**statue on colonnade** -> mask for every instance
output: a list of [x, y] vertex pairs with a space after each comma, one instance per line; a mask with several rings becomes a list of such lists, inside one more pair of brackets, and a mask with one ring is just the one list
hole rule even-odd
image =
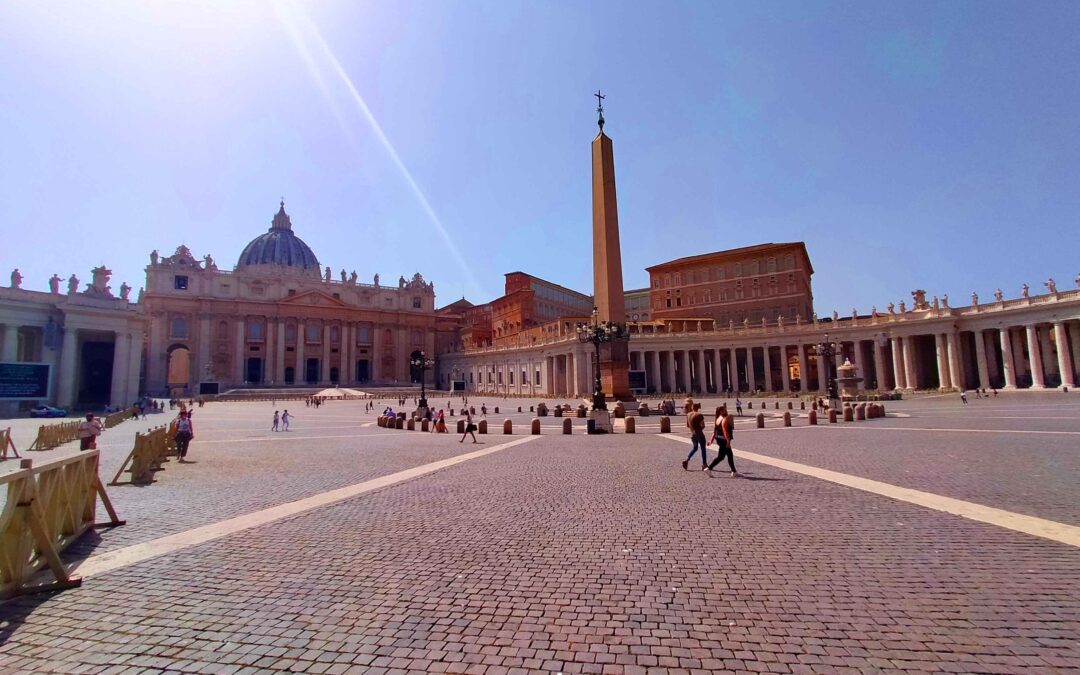
[[59, 294], [59, 290], [61, 279], [59, 275], [55, 274], [49, 279], [49, 286], [51, 294]]
[[12, 272], [10, 278], [11, 284], [11, 288], [20, 288], [23, 278], [18, 268], [15, 268]]

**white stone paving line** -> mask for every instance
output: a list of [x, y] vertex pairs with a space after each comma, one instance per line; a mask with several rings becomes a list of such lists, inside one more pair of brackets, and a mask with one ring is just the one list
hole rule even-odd
[[[1080, 548], [1080, 527], [1008, 511], [975, 503], [899, 486], [874, 480], [746, 451], [736, 449], [738, 459], [760, 463], [920, 506], [948, 513], [972, 520], [1048, 539]], [[671, 440], [689, 445], [690, 438], [667, 436]]]
[[368, 492], [416, 478], [475, 459], [536, 440], [536, 436], [527, 436], [505, 443], [477, 450], [348, 486], [331, 490], [301, 499], [142, 543], [129, 546], [90, 557], [75, 566], [79, 575], [86, 577], [102, 574], [257, 527], [356, 497]]

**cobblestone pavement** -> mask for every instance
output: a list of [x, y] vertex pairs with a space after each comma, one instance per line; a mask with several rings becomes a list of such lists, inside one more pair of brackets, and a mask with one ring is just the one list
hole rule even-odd
[[[99, 672], [402, 672], [409, 670], [490, 673], [543, 670], [569, 672], [717, 671], [776, 672], [1080, 672], [1080, 549], [752, 462], [741, 462], [748, 479], [711, 478], [678, 467], [687, 447], [650, 434], [570, 437], [545, 433], [539, 439], [366, 494], [87, 579], [80, 590], [19, 598], [0, 606], [0, 671]], [[265, 412], [253, 404], [212, 405], [196, 413], [195, 464], [169, 468], [152, 487], [109, 490], [130, 525], [101, 533], [101, 549], [132, 543], [476, 449], [448, 437], [368, 428], [357, 403], [300, 410], [289, 442], [265, 430]], [[971, 414], [945, 397], [890, 404], [913, 417], [868, 421], [864, 429], [739, 429], [736, 447], [1058, 520], [1075, 521], [1076, 436], [875, 430], [869, 427], [959, 427], [972, 424]], [[1013, 429], [1058, 429], [1079, 407], [1055, 407], [1060, 398], [1003, 396], [982, 411], [1000, 420], [1008, 407], [1019, 410]], [[199, 512], [193, 521], [175, 522], [167, 515]], [[113, 462], [123, 443], [103, 451]]]

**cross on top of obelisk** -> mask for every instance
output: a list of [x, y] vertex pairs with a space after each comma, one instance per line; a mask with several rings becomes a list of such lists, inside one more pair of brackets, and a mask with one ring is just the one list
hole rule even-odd
[[602, 133], [605, 121], [603, 115], [603, 106], [602, 102], [607, 97], [603, 95], [599, 89], [598, 92], [594, 95], [598, 100], [598, 106], [597, 110], [598, 114], [598, 125]]

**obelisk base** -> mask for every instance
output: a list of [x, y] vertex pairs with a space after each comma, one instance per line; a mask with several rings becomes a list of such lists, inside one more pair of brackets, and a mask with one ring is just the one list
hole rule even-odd
[[627, 342], [606, 343], [601, 346], [600, 361], [600, 370], [602, 387], [604, 392], [610, 400], [614, 401], [618, 400], [622, 401], [635, 400], [635, 397], [631, 394], [629, 384], [629, 351]]

